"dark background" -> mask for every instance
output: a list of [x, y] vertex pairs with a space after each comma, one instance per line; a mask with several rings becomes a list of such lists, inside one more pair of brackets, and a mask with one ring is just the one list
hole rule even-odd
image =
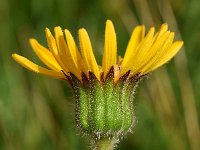
[[158, 29], [163, 22], [167, 22], [171, 30], [175, 32], [177, 40], [183, 39], [184, 43], [184, 47], [175, 58], [166, 65], [151, 74], [149, 79], [144, 80], [137, 89], [135, 101], [135, 111], [137, 118], [137, 122], [132, 134], [128, 134], [121, 142], [116, 149], [123, 150], [196, 150], [200, 149], [200, 131], [199, 127], [200, 111], [200, 18], [200, 0], [87, 0], [0, 0], [0, 150], [8, 150], [6, 149], [14, 150], [78, 150], [89, 149], [88, 144], [78, 133], [75, 129], [73, 120], [74, 102], [72, 99], [72, 93], [66, 82], [57, 80], [28, 71], [17, 64], [11, 59], [11, 54], [15, 52], [28, 58], [41, 65], [42, 64], [33, 52], [28, 43], [28, 39], [33, 37], [39, 40], [43, 45], [47, 46], [44, 31], [45, 27], [49, 27], [53, 32], [53, 27], [58, 25], [62, 27], [70, 30], [77, 41], [77, 32], [79, 28], [85, 27], [89, 34], [92, 42], [95, 55], [99, 64], [101, 62], [104, 40], [104, 28], [106, 19], [112, 19], [117, 33], [118, 47], [118, 54], [123, 56], [128, 41], [132, 30], [137, 24], [143, 24], [148, 28], [153, 25]]

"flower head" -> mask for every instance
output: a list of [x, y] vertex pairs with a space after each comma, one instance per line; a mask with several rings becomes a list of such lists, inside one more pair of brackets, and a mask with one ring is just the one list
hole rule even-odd
[[28, 69], [39, 73], [68, 81], [72, 87], [74, 92], [76, 103], [76, 124], [84, 133], [101, 138], [116, 137], [120, 135], [123, 135], [129, 131], [133, 125], [135, 118], [133, 104], [134, 91], [140, 78], [164, 64], [172, 58], [179, 50], [184, 42], [180, 41], [173, 42], [174, 37], [174, 33], [169, 31], [167, 24], [163, 24], [158, 32], [156, 34], [153, 26], [145, 35], [145, 26], [137, 26], [133, 31], [125, 53], [124, 58], [118, 57], [117, 59], [117, 43], [115, 30], [112, 23], [109, 19], [106, 23], [104, 52], [101, 67], [97, 64], [89, 37], [85, 29], [80, 29], [79, 31], [80, 53], [71, 34], [67, 29], [63, 30], [59, 27], [54, 28], [55, 36], [52, 35], [49, 29], [45, 30], [49, 50], [41, 45], [34, 39], [30, 39], [30, 43], [35, 53], [40, 59], [49, 69], [37, 65], [20, 55], [14, 54], [12, 56], [17, 62]]
[[105, 36], [105, 41], [104, 52], [102, 61], [102, 65], [98, 65], [94, 56], [90, 39], [86, 30], [82, 28], [79, 31], [80, 53], [71, 34], [67, 29], [63, 30], [59, 27], [54, 27], [55, 36], [53, 36], [48, 28], [45, 29], [48, 46], [48, 49], [40, 45], [38, 41], [34, 39], [30, 39], [30, 43], [33, 49], [36, 54], [40, 59], [48, 68], [48, 69], [37, 65], [26, 58], [21, 56], [17, 54], [13, 54], [12, 56], [14, 60], [26, 68], [32, 71], [57, 78], [62, 79], [67, 79], [65, 75], [70, 76], [70, 73], [74, 74], [79, 80], [82, 80], [82, 72], [89, 78], [89, 71], [93, 73], [98, 80], [105, 79], [108, 72], [113, 66], [114, 72], [114, 80], [115, 82], [122, 76], [129, 71], [130, 71], [129, 77], [136, 75], [141, 76], [147, 74], [152, 71], [161, 66], [171, 59], [180, 49], [184, 42], [180, 41], [173, 42], [174, 37], [174, 33], [169, 31], [167, 24], [163, 24], [158, 32], [154, 34], [155, 30], [154, 26], [150, 29], [145, 36], [145, 26], [138, 26], [134, 29], [127, 47], [125, 53], [124, 58], [118, 57], [117, 59], [117, 40], [115, 30], [112, 23], [109, 19], [106, 23]]

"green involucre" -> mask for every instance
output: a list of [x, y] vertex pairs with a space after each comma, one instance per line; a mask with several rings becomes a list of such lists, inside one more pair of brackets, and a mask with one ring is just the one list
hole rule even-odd
[[86, 80], [81, 83], [77, 78], [73, 77], [72, 86], [75, 94], [76, 106], [76, 121], [77, 125], [81, 130], [84, 133], [91, 135], [111, 136], [115, 136], [127, 133], [134, 123], [133, 95], [137, 82], [133, 82], [129, 80], [120, 80], [116, 83], [114, 83], [113, 78], [108, 77], [105, 81], [101, 81], [97, 80], [95, 76], [91, 72], [87, 81]]

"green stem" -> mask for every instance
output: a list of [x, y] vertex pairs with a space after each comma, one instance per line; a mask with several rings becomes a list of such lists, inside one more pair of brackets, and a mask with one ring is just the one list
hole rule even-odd
[[109, 139], [105, 138], [107, 139], [101, 139], [95, 142], [94, 150], [114, 150], [114, 146], [116, 142], [117, 141], [113, 139]]

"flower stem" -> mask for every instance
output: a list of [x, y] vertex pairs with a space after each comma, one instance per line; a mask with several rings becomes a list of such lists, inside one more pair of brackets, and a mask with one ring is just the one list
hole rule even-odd
[[116, 140], [114, 139], [103, 138], [105, 139], [101, 139], [95, 142], [94, 149], [95, 150], [114, 150], [114, 146], [116, 142]]

